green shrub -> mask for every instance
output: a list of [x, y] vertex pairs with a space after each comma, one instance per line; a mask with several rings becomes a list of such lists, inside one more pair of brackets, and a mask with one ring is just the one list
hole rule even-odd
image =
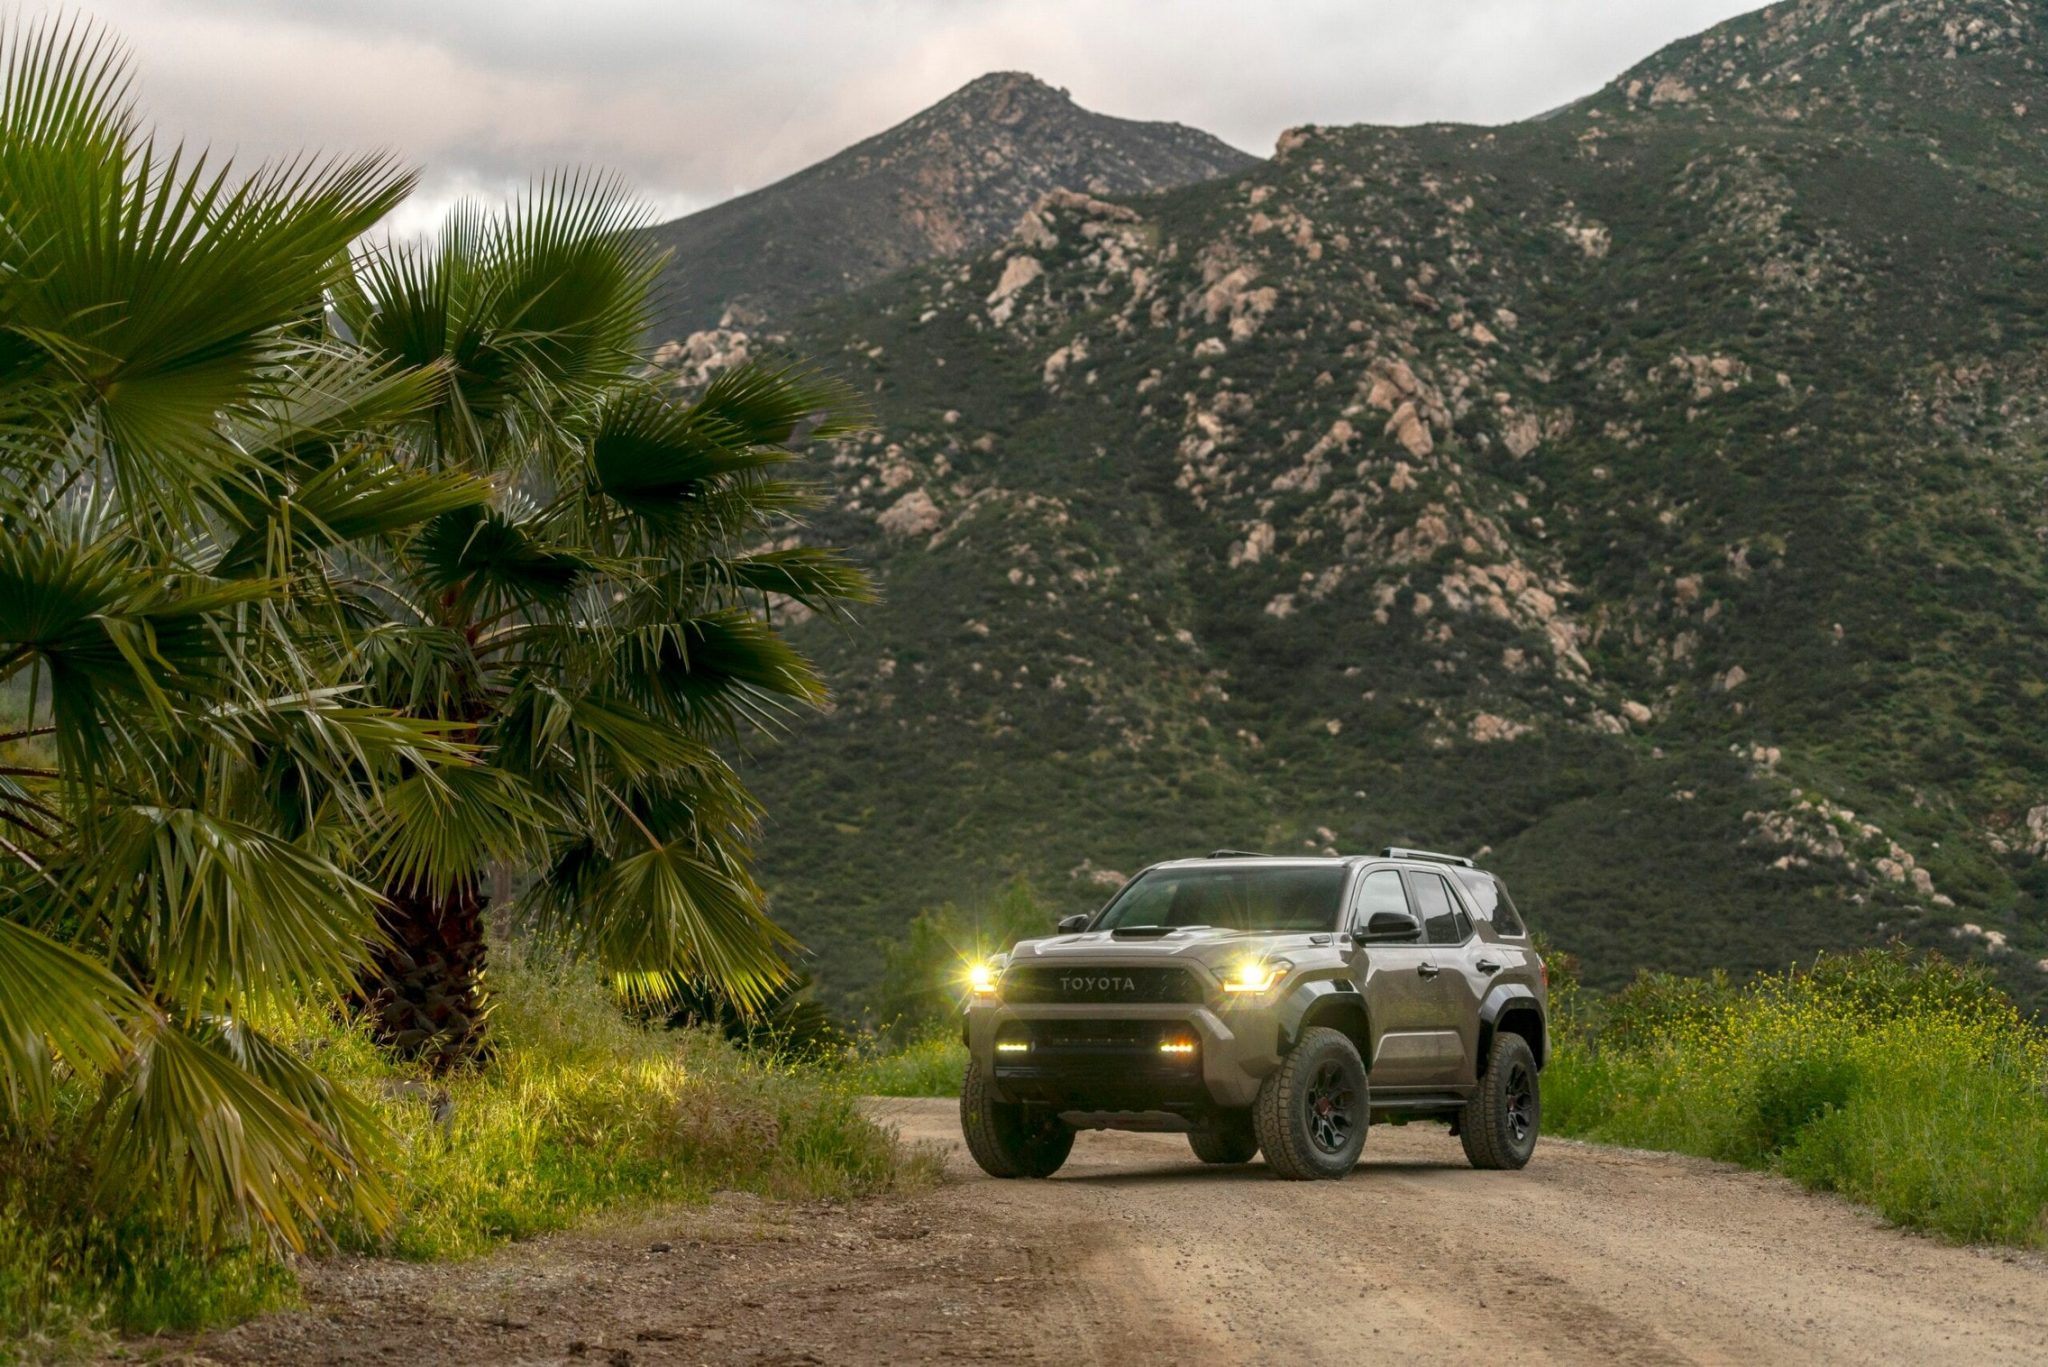
[[[723, 1188], [790, 1198], [859, 1196], [930, 1179], [931, 1163], [905, 1154], [891, 1134], [861, 1116], [852, 1077], [743, 1052], [713, 1032], [652, 1030], [628, 1019], [592, 974], [571, 964], [501, 952], [493, 965], [495, 1058], [488, 1070], [439, 1081], [391, 1062], [350, 1025], [321, 1015], [300, 1019], [287, 1037], [327, 1072], [375, 1103], [400, 1140], [393, 1182], [403, 1214], [383, 1239], [344, 1227], [340, 1243], [353, 1250], [419, 1259], [472, 1256], [503, 1242], [565, 1227], [585, 1215], [638, 1202], [700, 1200]], [[117, 1330], [195, 1329], [232, 1322], [293, 1300], [296, 1286], [288, 1263], [262, 1242], [210, 1253], [180, 1237], [172, 1221], [148, 1209], [109, 1209], [93, 1201], [91, 1159], [76, 1147], [80, 1114], [92, 1098], [68, 1092], [51, 1132], [0, 1142], [0, 1335], [36, 1357]]]
[[1783, 1172], [1805, 1184], [1867, 1202], [1893, 1221], [1958, 1239], [2048, 1246], [2048, 1039], [1976, 970], [1895, 948], [1821, 960], [1809, 971], [1759, 980], [1740, 991], [1723, 982], [1645, 977], [1610, 1003], [1598, 1039], [1572, 1039], [1557, 1050], [1543, 1078], [1546, 1119], [1553, 1132], [1643, 1147], [1669, 1149]]

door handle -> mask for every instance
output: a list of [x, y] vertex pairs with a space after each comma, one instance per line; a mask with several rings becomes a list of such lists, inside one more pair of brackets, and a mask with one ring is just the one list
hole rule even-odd
[[1482, 959], [1477, 962], [1475, 967], [1484, 974], [1491, 975], [1500, 971], [1504, 965], [1493, 961]]
[[1426, 978], [1436, 978], [1440, 972], [1440, 968], [1436, 965], [1429, 963], [1419, 964], [1417, 970], [1420, 976]]

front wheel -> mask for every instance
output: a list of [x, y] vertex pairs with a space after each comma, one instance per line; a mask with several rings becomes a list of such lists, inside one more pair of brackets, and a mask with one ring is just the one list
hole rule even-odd
[[1270, 1169], [1284, 1180], [1332, 1180], [1344, 1177], [1355, 1166], [1363, 1150], [1370, 1115], [1366, 1069], [1353, 1043], [1338, 1030], [1312, 1026], [1262, 1085], [1253, 1112], [1254, 1131]]
[[1069, 1157], [1076, 1132], [1049, 1111], [996, 1100], [978, 1063], [970, 1059], [963, 1083], [960, 1104], [962, 1131], [971, 1155], [985, 1172], [996, 1178], [1045, 1178], [1057, 1171]]
[[1523, 1168], [1535, 1150], [1540, 1121], [1540, 1093], [1536, 1060], [1526, 1039], [1503, 1031], [1495, 1036], [1477, 1093], [1465, 1104], [1459, 1119], [1459, 1134], [1470, 1164], [1477, 1169], [1510, 1170]]

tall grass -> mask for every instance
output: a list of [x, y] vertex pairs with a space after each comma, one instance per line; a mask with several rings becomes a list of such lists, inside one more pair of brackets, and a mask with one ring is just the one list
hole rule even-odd
[[[570, 965], [504, 954], [493, 969], [495, 1058], [486, 1070], [442, 1082], [391, 1062], [344, 1022], [312, 1014], [296, 1023], [294, 1046], [380, 1107], [401, 1142], [394, 1182], [404, 1214], [388, 1237], [345, 1227], [334, 1232], [342, 1248], [416, 1259], [471, 1256], [507, 1241], [562, 1228], [584, 1216], [637, 1202], [701, 1200], [724, 1188], [782, 1197], [858, 1196], [928, 1180], [934, 1168], [860, 1114], [849, 1078], [742, 1053], [711, 1033], [651, 1030], [626, 1019], [592, 976]], [[0, 1356], [47, 1356], [115, 1330], [195, 1329], [234, 1321], [294, 1300], [297, 1282], [288, 1261], [263, 1244], [211, 1251], [183, 1239], [173, 1224], [147, 1208], [110, 1208], [93, 1198], [91, 1156], [79, 1146], [80, 1121], [93, 1098], [74, 1089], [47, 1130], [0, 1137]]]
[[874, 1050], [847, 1063], [845, 1076], [849, 1084], [863, 1094], [896, 1097], [957, 1096], [961, 1089], [968, 1052], [955, 1025], [929, 1028], [900, 1046], [873, 1045]]
[[1627, 1145], [1678, 1151], [1770, 1170], [1871, 1205], [1893, 1222], [1961, 1240], [2048, 1247], [2048, 1038], [1976, 971], [1896, 949], [1823, 959], [1814, 969], [1735, 986], [1722, 979], [1647, 977], [1606, 1003], [1589, 1003], [1565, 1021], [1543, 1080], [1544, 1121], [1550, 1132]]

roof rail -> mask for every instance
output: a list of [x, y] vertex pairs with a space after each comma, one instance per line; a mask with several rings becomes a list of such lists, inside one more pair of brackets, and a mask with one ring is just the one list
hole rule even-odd
[[1382, 857], [1390, 858], [1419, 860], [1444, 863], [1469, 868], [1477, 867], [1470, 857], [1399, 847], [1388, 846], [1383, 850]]
[[1218, 849], [1205, 856], [1210, 859], [1239, 858], [1264, 858], [1269, 856], [1261, 852], [1227, 849]]

